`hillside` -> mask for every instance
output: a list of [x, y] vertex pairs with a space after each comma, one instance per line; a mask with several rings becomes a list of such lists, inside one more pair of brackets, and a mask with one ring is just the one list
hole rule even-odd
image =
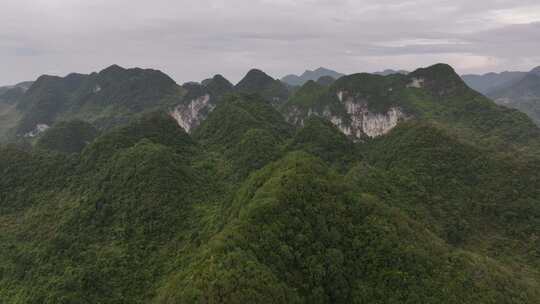
[[[85, 100], [98, 109], [109, 106], [104, 100], [70, 98], [94, 77], [118, 79], [125, 73], [142, 76], [159, 72], [126, 71], [114, 66], [100, 76], [74, 74], [65, 78], [43, 77], [15, 104], [18, 112], [63, 97], [49, 128], [36, 136], [33, 147], [19, 142], [0, 146], [0, 303], [412, 303], [539, 303], [540, 295], [540, 130], [524, 114], [502, 107], [467, 87], [450, 66], [439, 64], [404, 75], [353, 74], [329, 83], [308, 81], [282, 104], [267, 99], [277, 81], [257, 70], [235, 87], [220, 75], [199, 83], [176, 84], [165, 81], [132, 90], [134, 104], [121, 104], [129, 110], [124, 122], [105, 127], [94, 120], [59, 120], [79, 116], [72, 106], [75, 100]], [[150, 96], [166, 97], [157, 104]], [[29, 98], [40, 92], [48, 98]], [[115, 81], [110, 89], [124, 87]]]

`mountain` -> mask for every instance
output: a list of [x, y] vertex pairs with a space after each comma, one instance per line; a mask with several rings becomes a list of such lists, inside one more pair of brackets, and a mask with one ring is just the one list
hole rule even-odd
[[[35, 137], [31, 146], [26, 141], [0, 145], [0, 303], [540, 303], [540, 129], [525, 114], [499, 105], [468, 87], [448, 64], [438, 64], [408, 73], [384, 76], [364, 73], [345, 76], [332, 82], [309, 81], [296, 90], [284, 103], [272, 103], [273, 89], [281, 83], [256, 69], [235, 87], [219, 74], [200, 83], [171, 85], [158, 72], [133, 72], [135, 79], [123, 76], [127, 70], [113, 65], [103, 76], [111, 87], [99, 86], [109, 96], [109, 89], [121, 96], [130, 91], [133, 105], [115, 99], [74, 98], [91, 75], [71, 74], [68, 77], [41, 77], [24, 96], [12, 105], [22, 112], [44, 101], [59, 108], [49, 127]], [[99, 127], [95, 120], [63, 119], [98, 112], [98, 108], [115, 104], [131, 110], [123, 112], [125, 122]], [[64, 112], [67, 104], [92, 100], [95, 112]], [[170, 101], [150, 100], [149, 96], [166, 96], [171, 86], [176, 92]]]
[[159, 71], [138, 69], [125, 69], [116, 65], [114, 65], [99, 72], [88, 75], [78, 74], [71, 74], [63, 78], [54, 76], [43, 76], [37, 79], [17, 105], [18, 110], [25, 113], [17, 127], [16, 134], [23, 135], [36, 129], [37, 125], [51, 125], [58, 119], [83, 119], [90, 122], [100, 128], [106, 128], [127, 122], [129, 117], [150, 109], [168, 106], [178, 101], [184, 92], [171, 78]]
[[8, 141], [9, 134], [9, 130], [15, 127], [22, 114], [17, 111], [16, 105], [17, 101], [22, 98], [33, 82], [29, 81], [30, 82], [23, 82], [13, 86], [8, 86], [0, 87], [0, 142]]
[[496, 105], [490, 100], [470, 89], [466, 85], [450, 66], [439, 64], [426, 68], [417, 70], [407, 75], [395, 74], [384, 76], [363, 73], [344, 76], [326, 88], [314, 82], [308, 82], [293, 95], [281, 110], [290, 123], [301, 126], [308, 117], [314, 115], [326, 118], [333, 123], [345, 134], [357, 140], [365, 140], [388, 133], [401, 122], [413, 119], [436, 121], [440, 126], [470, 142], [483, 145], [506, 147], [511, 143], [517, 149], [538, 145], [539, 130], [521, 113]]
[[[166, 111], [147, 113], [125, 125], [104, 131], [76, 153], [62, 153], [72, 134], [66, 124], [53, 126], [38, 139], [39, 147], [27, 151], [13, 145], [0, 147], [0, 294], [0, 302], [43, 303], [334, 303], [537, 303], [540, 299], [539, 225], [540, 211], [540, 159], [518, 150], [510, 155], [468, 140], [468, 136], [445, 125], [452, 114], [419, 115], [437, 102], [457, 113], [467, 109], [469, 125], [482, 120], [488, 110], [489, 100], [460, 101], [471, 93], [449, 66], [437, 65], [405, 75], [378, 76], [366, 74], [352, 75], [330, 86], [343, 89], [342, 101], [367, 100], [369, 106], [380, 111], [399, 105], [410, 115], [386, 133], [364, 142], [354, 141], [330, 121], [316, 115], [306, 117], [302, 126], [290, 125], [276, 108], [256, 94], [229, 94], [216, 103], [214, 110], [188, 135]], [[305, 106], [314, 107], [325, 98], [312, 102], [305, 96], [326, 96], [328, 88], [311, 80], [298, 91]], [[394, 104], [388, 85], [417, 107]], [[211, 91], [206, 80], [198, 88]], [[89, 128], [75, 121], [82, 131]]]
[[304, 84], [309, 80], [316, 81], [322, 77], [329, 76], [335, 79], [341, 78], [344, 74], [328, 69], [321, 67], [313, 71], [307, 69], [303, 74], [299, 76], [294, 74], [288, 75], [282, 78], [281, 81], [288, 84], [292, 86], [300, 86]]
[[534, 69], [518, 80], [496, 88], [486, 93], [492, 99], [499, 104], [520, 110], [528, 115], [538, 124], [540, 124], [540, 66], [539, 68]]
[[233, 85], [221, 75], [217, 75], [201, 84], [186, 84], [180, 87], [169, 77], [160, 71], [148, 69], [125, 69], [115, 64], [99, 72], [87, 75], [75, 73], [62, 77], [44, 75], [32, 83], [23, 83], [4, 91], [0, 98], [0, 140], [5, 141], [23, 138], [33, 138], [56, 123], [62, 121], [79, 120], [87, 122], [100, 130], [107, 130], [116, 126], [124, 125], [146, 112], [159, 111], [169, 111], [189, 131], [191, 127], [198, 125], [196, 120], [189, 117], [204, 114], [206, 104], [213, 105], [224, 95], [233, 91]]
[[12, 137], [33, 137], [56, 122], [62, 120], [80, 119], [91, 123], [99, 129], [105, 129], [126, 123], [133, 117], [145, 111], [160, 108], [170, 107], [181, 100], [185, 92], [168, 76], [157, 70], [127, 69], [114, 65], [97, 73], [93, 73], [88, 75], [75, 73], [62, 77], [44, 75], [40, 77], [24, 92], [13, 101], [15, 105], [13, 111], [17, 113], [19, 117], [9, 130]]
[[257, 69], [251, 69], [245, 76], [235, 87], [235, 91], [241, 93], [254, 94], [258, 94], [273, 105], [278, 106], [285, 102], [289, 95], [289, 91], [284, 83], [271, 77], [262, 71]]
[[215, 75], [213, 78], [204, 80], [201, 84], [197, 83], [187, 83], [182, 86], [187, 93], [182, 100], [170, 113], [178, 123], [186, 132], [190, 132], [200, 125], [200, 124], [223, 98], [228, 94], [234, 92], [234, 86], [226, 79], [220, 75]]
[[0, 87], [0, 103], [11, 103], [13, 102], [21, 96], [28, 90], [33, 83], [32, 81], [28, 81], [26, 82], [22, 82], [12, 86], [6, 86]]
[[487, 94], [489, 92], [508, 85], [517, 81], [521, 79], [526, 76], [527, 72], [508, 72], [495, 73], [489, 73], [481, 75], [469, 74], [461, 76], [468, 86], [477, 91], [483, 94]]

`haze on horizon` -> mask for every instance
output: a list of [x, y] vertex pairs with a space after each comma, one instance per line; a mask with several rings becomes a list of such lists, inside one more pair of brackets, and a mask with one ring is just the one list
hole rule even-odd
[[540, 3], [536, 0], [409, 0], [202, 0], [198, 1], [154, 0], [3, 0], [0, 5], [0, 65], [3, 71], [0, 75], [0, 86], [27, 80], [32, 80], [42, 74], [64, 75], [69, 73], [98, 71], [113, 63], [128, 67], [144, 67], [160, 69], [180, 83], [192, 80], [201, 80], [219, 72], [232, 81], [237, 81], [251, 68], [259, 68], [275, 77], [324, 66], [345, 73], [382, 70], [388, 68], [409, 70], [439, 62], [449, 63], [461, 73], [478, 73], [509, 70], [528, 70], [540, 64]]

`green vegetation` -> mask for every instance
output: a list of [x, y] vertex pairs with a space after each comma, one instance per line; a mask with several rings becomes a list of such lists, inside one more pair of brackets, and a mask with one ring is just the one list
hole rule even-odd
[[249, 71], [245, 77], [235, 86], [235, 90], [239, 93], [252, 94], [258, 94], [263, 97], [266, 101], [278, 106], [286, 102], [289, 95], [289, 91], [286, 85], [280, 81], [273, 78], [261, 71], [256, 69], [254, 69]]
[[37, 79], [27, 92], [17, 100], [17, 110], [23, 114], [16, 126], [15, 133], [20, 136], [30, 132], [35, 129], [37, 124], [45, 124], [51, 126], [57, 122], [77, 119], [86, 121], [91, 123], [100, 129], [107, 129], [119, 125], [124, 125], [144, 112], [168, 109], [180, 101], [185, 93], [171, 78], [159, 71], [138, 69], [125, 69], [115, 65], [97, 73], [93, 73], [89, 75], [77, 74], [71, 74], [63, 78], [54, 76], [43, 76]]
[[[521, 151], [536, 154], [540, 151], [540, 131], [526, 115], [518, 111], [499, 106], [480, 94], [468, 88], [450, 66], [443, 64], [439, 64], [421, 69], [407, 75], [396, 74], [385, 76], [366, 74], [355, 74], [342, 77], [329, 86], [323, 86], [313, 82], [307, 83], [294, 94], [280, 111], [292, 121], [300, 122], [312, 114], [328, 118], [335, 117], [341, 120], [348, 127], [356, 114], [348, 112], [345, 102], [350, 101], [359, 106], [364, 106], [372, 113], [385, 113], [392, 107], [400, 108], [407, 116], [428, 121], [455, 135], [461, 140], [488, 150]], [[338, 97], [341, 93], [343, 99], [340, 103]], [[411, 84], [417, 82], [416, 87]]]
[[[537, 127], [522, 114], [500, 107], [463, 87], [443, 64], [411, 74], [384, 76], [361, 74], [346, 76], [327, 86], [312, 81], [305, 84], [281, 110], [293, 105], [307, 109], [322, 105], [340, 105], [336, 90], [346, 90], [351, 97], [364, 98], [379, 111], [397, 104], [411, 116], [385, 136], [356, 142], [342, 133], [330, 122], [317, 116], [305, 117], [302, 126], [293, 126], [263, 97], [256, 94], [227, 94], [230, 86], [217, 76], [192, 88], [223, 93], [218, 105], [192, 134], [186, 134], [166, 112], [144, 110], [130, 118], [130, 122], [99, 133], [82, 121], [60, 122], [38, 137], [34, 147], [11, 145], [0, 146], [0, 303], [405, 303], [540, 303], [540, 163]], [[71, 75], [70, 81], [50, 79], [78, 89], [81, 76]], [[424, 87], [410, 87], [411, 76], [425, 78]], [[106, 79], [124, 71], [116, 66], [103, 73]]]
[[59, 122], [39, 137], [36, 143], [36, 148], [41, 149], [45, 149], [69, 154], [70, 153], [79, 153], [98, 136], [98, 132], [91, 124], [78, 120], [73, 120], [75, 121]]

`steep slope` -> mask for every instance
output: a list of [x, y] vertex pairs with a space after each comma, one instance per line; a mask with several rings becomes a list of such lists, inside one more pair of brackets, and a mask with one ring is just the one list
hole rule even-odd
[[289, 91], [285, 84], [278, 80], [274, 79], [260, 70], [256, 69], [251, 69], [246, 75], [235, 87], [235, 91], [240, 93], [255, 94], [259, 94], [268, 102], [275, 106], [278, 106], [286, 102], [289, 95]]
[[357, 138], [372, 137], [384, 134], [397, 124], [400, 119], [405, 119], [405, 114], [393, 105], [398, 105], [393, 101], [398, 94], [389, 90], [395, 81], [401, 81], [390, 77], [385, 77], [369, 74], [356, 74], [342, 77], [328, 87], [320, 85], [314, 82], [309, 82], [299, 89], [282, 110], [284, 114], [290, 122], [301, 125], [306, 118], [312, 115], [324, 117], [333, 122], [344, 134]]
[[312, 71], [311, 70], [307, 70], [300, 76], [292, 74], [286, 76], [281, 79], [281, 81], [289, 85], [294, 86], [300, 86], [304, 85], [307, 81], [316, 81], [323, 77], [330, 77], [334, 79], [337, 79], [345, 75], [329, 69], [321, 67], [317, 69]]
[[210, 112], [221, 102], [226, 95], [233, 92], [234, 88], [230, 82], [221, 75], [215, 75], [213, 78], [205, 80], [200, 84], [196, 83], [187, 83], [182, 86], [187, 92], [186, 96], [183, 99], [170, 113], [184, 130], [189, 133], [190, 132], [201, 124], [201, 122], [205, 120]]

